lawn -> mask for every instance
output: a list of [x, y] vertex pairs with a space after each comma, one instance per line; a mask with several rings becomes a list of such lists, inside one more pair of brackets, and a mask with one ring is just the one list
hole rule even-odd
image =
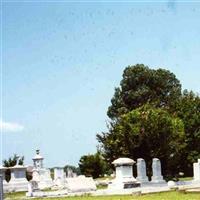
[[[56, 198], [34, 198], [34, 200], [200, 200], [200, 193], [198, 193], [186, 194], [173, 191], [174, 192], [165, 192], [161, 193], [144, 195], [138, 196], [131, 195], [115, 196], [102, 196], [96, 197], [88, 196], [74, 197]], [[8, 194], [6, 195], [6, 199], [13, 200], [25, 199], [24, 193], [18, 193], [14, 194], [14, 193], [12, 194]]]

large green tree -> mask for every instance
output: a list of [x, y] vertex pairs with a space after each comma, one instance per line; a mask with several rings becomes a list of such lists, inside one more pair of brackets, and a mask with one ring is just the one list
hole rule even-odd
[[167, 70], [163, 69], [159, 69], [155, 70], [148, 67], [142, 64], [138, 64], [134, 66], [130, 66], [126, 67], [123, 73], [123, 78], [120, 83], [119, 87], [115, 88], [115, 92], [113, 97], [111, 100], [111, 105], [108, 109], [107, 113], [110, 118], [114, 119], [118, 118], [121, 114], [124, 114], [147, 103], [154, 105], [154, 106], [172, 110], [181, 96], [181, 85], [179, 81], [174, 74]]
[[119, 157], [129, 157], [134, 159], [141, 158], [145, 159], [149, 168], [150, 168], [152, 158], [157, 157], [162, 160], [163, 167], [163, 171], [165, 175], [173, 175], [178, 173], [181, 169], [181, 152], [185, 145], [184, 138], [185, 140], [184, 127], [182, 120], [178, 118], [173, 116], [168, 112], [160, 108], [155, 108], [149, 105], [145, 105], [133, 110], [128, 113], [123, 115], [115, 122], [111, 123], [109, 130], [110, 131], [97, 135], [98, 141], [102, 144], [104, 156], [110, 162]]
[[147, 161], [148, 168], [150, 166], [152, 157], [156, 157], [161, 158], [164, 175], [173, 175], [181, 171], [188, 175], [192, 176], [192, 165], [200, 156], [200, 99], [199, 95], [195, 94], [191, 91], [185, 91], [181, 92], [181, 84], [174, 74], [167, 70], [163, 69], [151, 69], [141, 63], [133, 66], [129, 66], [125, 68], [122, 79], [119, 86], [115, 90], [114, 96], [111, 100], [111, 104], [108, 109], [107, 113], [110, 120], [108, 123], [108, 131], [97, 135], [97, 138], [101, 145], [105, 158], [110, 163], [116, 158], [123, 156], [131, 157], [135, 159], [141, 157]]
[[93, 154], [85, 155], [81, 157], [79, 162], [79, 166], [81, 173], [87, 176], [92, 176], [94, 178], [98, 178], [99, 176], [103, 176], [108, 171], [107, 164], [102, 156], [98, 151], [97, 153]]
[[200, 97], [196, 94], [194, 92], [185, 90], [183, 93], [177, 108], [177, 114], [182, 120], [184, 124], [185, 130], [186, 140], [185, 138], [186, 145], [185, 149], [182, 152], [182, 159], [184, 162], [183, 164], [184, 168], [184, 172], [188, 175], [192, 176], [192, 164], [197, 161], [198, 158], [200, 158]]

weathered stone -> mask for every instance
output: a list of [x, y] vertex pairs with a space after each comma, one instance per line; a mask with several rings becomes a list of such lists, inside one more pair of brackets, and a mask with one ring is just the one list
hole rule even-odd
[[151, 181], [153, 183], [165, 183], [165, 182], [161, 173], [161, 164], [159, 159], [157, 158], [153, 158], [152, 166], [152, 170], [153, 174]]
[[169, 188], [174, 188], [176, 186], [176, 182], [172, 181], [168, 181], [167, 184]]
[[59, 187], [64, 187], [65, 185], [66, 179], [66, 175], [63, 168], [59, 167], [55, 167], [57, 168], [54, 168], [54, 184]]
[[28, 187], [28, 182], [26, 178], [26, 167], [21, 165], [18, 165], [18, 164], [14, 166], [9, 168], [11, 172], [11, 178], [8, 184], [8, 189], [10, 192], [15, 191], [15, 192], [22, 191], [27, 191]]
[[145, 159], [140, 158], [138, 159], [137, 160], [137, 177], [136, 179], [141, 183], [145, 183], [149, 182], [148, 178], [146, 174], [146, 164], [144, 160]]

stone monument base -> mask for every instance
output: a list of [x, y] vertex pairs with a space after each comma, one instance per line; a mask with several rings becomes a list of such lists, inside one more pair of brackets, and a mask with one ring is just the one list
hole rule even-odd
[[6, 184], [5, 188], [7, 191], [8, 192], [16, 192], [27, 191], [28, 189], [28, 182], [26, 178], [19, 178], [15, 179], [10, 181], [10, 182]]
[[152, 176], [151, 184], [152, 183], [157, 184], [161, 184], [166, 183], [166, 182], [161, 175], [161, 177], [154, 177]]
[[138, 187], [140, 187], [140, 183], [134, 178], [124, 178], [122, 179], [115, 179], [108, 185], [108, 189], [128, 189]]

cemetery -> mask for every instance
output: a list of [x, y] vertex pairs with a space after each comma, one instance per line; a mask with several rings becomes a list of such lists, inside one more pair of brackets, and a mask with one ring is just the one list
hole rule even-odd
[[[200, 159], [193, 165], [193, 173], [194, 175], [193, 180], [185, 181], [177, 181], [179, 182], [170, 181], [166, 182], [163, 178], [161, 170], [162, 167], [159, 158], [153, 158], [152, 163], [152, 171], [153, 173], [151, 178], [147, 177], [145, 160], [139, 157], [136, 162], [129, 158], [118, 158], [112, 162], [115, 168], [114, 176], [112, 180], [107, 179], [106, 183], [107, 187], [104, 189], [97, 189], [98, 183], [91, 177], [87, 177], [83, 175], [79, 175], [68, 173], [68, 177], [61, 166], [54, 168], [54, 176], [52, 180], [49, 169], [44, 167], [43, 162], [44, 158], [40, 155], [40, 151], [36, 149], [36, 154], [33, 159], [32, 179], [28, 181], [26, 178], [26, 166], [19, 165], [18, 160], [16, 165], [10, 168], [11, 174], [11, 178], [9, 182], [6, 182], [5, 175], [6, 168], [1, 166], [1, 183], [3, 187], [4, 194], [15, 194], [17, 192], [25, 192], [23, 198], [29, 199], [34, 198], [71, 198], [89, 196], [96, 198], [106, 197], [104, 196], [128, 195], [139, 196], [149, 194], [171, 192], [175, 190], [179, 191], [181, 193], [200, 193]], [[137, 177], [133, 177], [133, 165], [136, 165], [137, 171]]]
[[126, 0], [2, 0], [0, 6], [1, 14], [0, 61], [0, 162], [0, 200], [200, 200], [200, 74], [199, 60], [200, 50], [200, 0], [189, 1], [185, 0]]

